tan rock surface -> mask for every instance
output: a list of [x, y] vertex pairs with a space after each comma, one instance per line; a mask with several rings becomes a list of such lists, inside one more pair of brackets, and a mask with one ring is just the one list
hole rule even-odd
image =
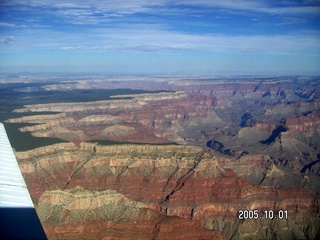
[[[67, 232], [71, 237], [75, 235], [70, 228], [75, 225], [81, 234], [98, 230], [89, 228], [94, 222], [99, 222], [99, 231], [98, 236], [122, 238], [117, 229], [121, 229], [125, 232], [123, 236], [129, 236], [136, 226], [139, 230], [142, 238], [148, 239], [154, 232], [149, 229], [157, 228], [157, 238], [176, 236], [185, 226], [194, 227], [198, 233], [204, 236], [220, 236], [217, 231], [230, 238], [230, 233], [225, 233], [226, 229], [237, 231], [238, 238], [263, 237], [278, 233], [287, 236], [291, 231], [288, 224], [296, 229], [296, 236], [308, 234], [313, 237], [320, 226], [313, 221], [319, 213], [319, 204], [316, 195], [302, 188], [286, 188], [276, 189], [271, 187], [252, 185], [248, 180], [238, 177], [233, 171], [222, 167], [226, 163], [203, 151], [198, 147], [171, 145], [120, 145], [102, 146], [94, 144], [82, 143], [79, 148], [74, 145], [68, 143], [55, 145], [17, 154], [21, 168], [48, 235], [54, 239], [59, 237], [63, 232]], [[279, 229], [266, 233], [265, 226], [271, 227], [275, 223], [266, 219], [257, 219], [258, 228], [253, 232], [249, 231], [253, 226], [253, 220], [246, 220], [241, 225], [237, 217], [239, 209], [251, 210], [256, 209], [260, 211], [284, 209], [288, 211], [289, 219], [279, 223]], [[171, 227], [168, 221], [179, 226], [179, 230], [170, 232]], [[240, 161], [250, 162], [250, 158], [246, 157]], [[152, 217], [146, 217], [144, 211], [151, 213]], [[193, 230], [182, 236], [192, 236]], [[81, 226], [77, 225], [76, 221], [81, 221]], [[304, 230], [310, 225], [313, 229]], [[305, 219], [297, 223], [299, 218]], [[315, 216], [308, 220], [309, 215]], [[255, 157], [251, 161], [256, 162]]]

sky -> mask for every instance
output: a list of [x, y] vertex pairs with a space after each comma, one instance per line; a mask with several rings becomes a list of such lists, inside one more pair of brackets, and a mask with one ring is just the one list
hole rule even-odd
[[236, 75], [320, 75], [320, 0], [236, 0], [186, 0], [182, 1], [162, 0], [93, 0], [89, 1], [75, 0], [0, 0], [0, 73], [32, 72], [37, 73], [83, 73], [126, 74], [167, 74], [200, 75], [217, 74]]

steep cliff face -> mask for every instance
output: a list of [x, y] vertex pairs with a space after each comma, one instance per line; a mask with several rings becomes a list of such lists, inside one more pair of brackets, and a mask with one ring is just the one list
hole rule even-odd
[[113, 190], [97, 191], [89, 191], [81, 187], [76, 187], [70, 190], [65, 190], [47, 191], [41, 197], [37, 207], [37, 211], [49, 238], [52, 239], [58, 239], [62, 238], [73, 239], [85, 238], [86, 239], [149, 239], [224, 239], [224, 237], [216, 231], [210, 231], [206, 229], [198, 222], [176, 217], [171, 217], [163, 215], [158, 212], [153, 210], [143, 203], [138, 201], [131, 200]]
[[[213, 139], [221, 143], [227, 148], [241, 154], [244, 146], [247, 152], [256, 154], [264, 150], [262, 143], [272, 144], [280, 135], [271, 135], [281, 126], [289, 131], [281, 135], [289, 134], [292, 141], [289, 145], [301, 144], [307, 137], [309, 147], [314, 148], [307, 150], [304, 146], [299, 152], [318, 151], [319, 111], [320, 101], [319, 82], [308, 80], [299, 81], [283, 78], [285, 79], [238, 81], [233, 80], [227, 81], [176, 81], [166, 82], [169, 87], [176, 92], [114, 96], [112, 100], [74, 103], [55, 103], [27, 105], [23, 108], [14, 110], [18, 113], [34, 112], [34, 115], [8, 119], [7, 123], [34, 123], [39, 125], [21, 127], [21, 131], [28, 132], [37, 137], [44, 137], [59, 138], [77, 143], [92, 140], [110, 140], [123, 142], [164, 143], [176, 142], [180, 144], [205, 145], [205, 143]], [[37, 112], [53, 112], [49, 115], [37, 115]], [[277, 145], [266, 152], [273, 152], [275, 148], [282, 148]], [[293, 151], [294, 147], [290, 148], [285, 151]], [[149, 82], [150, 87], [155, 83]], [[163, 90], [168, 90], [167, 86]], [[236, 134], [240, 138], [235, 138]]]
[[[260, 211], [284, 209], [288, 211], [289, 219], [279, 223], [279, 228], [265, 232], [267, 226], [273, 226], [274, 222], [267, 219], [257, 219], [259, 227], [254, 233], [250, 233], [252, 237], [265, 237], [280, 233], [287, 236], [291, 231], [288, 224], [293, 226], [297, 232], [295, 236], [315, 236], [320, 227], [314, 220], [319, 212], [319, 204], [316, 195], [302, 188], [277, 188], [254, 185], [244, 178], [238, 177], [232, 170], [221, 167], [228, 160], [217, 158], [203, 151], [198, 147], [171, 145], [124, 145], [102, 146], [94, 144], [82, 143], [79, 148], [71, 144], [60, 144], [29, 151], [17, 153], [21, 169], [23, 173], [43, 222], [47, 233], [54, 238], [59, 237], [62, 232], [68, 232], [73, 225], [83, 234], [98, 231], [99, 236], [121, 238], [118, 234], [117, 229], [122, 229], [124, 236], [130, 236], [135, 227], [141, 230], [141, 238], [150, 239], [155, 230], [150, 231], [156, 227], [158, 239], [177, 237], [180, 230], [181, 236], [202, 236], [206, 240], [217, 236], [231, 238], [234, 231], [238, 239], [244, 237], [253, 226], [253, 220], [245, 220], [243, 225], [238, 219], [238, 211], [242, 209], [256, 209]], [[172, 231], [172, 235], [166, 235], [171, 226], [185, 226], [176, 231]], [[90, 225], [99, 221], [99, 228], [91, 230]], [[192, 231], [182, 234], [187, 226], [195, 227]], [[113, 228], [106, 232], [106, 226]], [[310, 225], [312, 230], [305, 230]], [[153, 216], [145, 216], [146, 212]], [[74, 234], [71, 230], [70, 237]], [[250, 162], [249, 158], [244, 162]], [[201, 235], [193, 235], [197, 232]]]
[[50, 115], [36, 115], [32, 117], [23, 117], [15, 119], [10, 119], [6, 122], [13, 123], [21, 122], [40, 123], [37, 125], [24, 127], [19, 130], [24, 131], [31, 132], [33, 136], [40, 137], [56, 137], [75, 142], [80, 142], [94, 139], [99, 140], [107, 139], [117, 141], [154, 143], [173, 142], [185, 142], [177, 133], [179, 129], [178, 119], [189, 118], [193, 119], [197, 117], [205, 116], [210, 100], [189, 98], [185, 93], [179, 92], [175, 93], [145, 94], [129, 96], [121, 96], [124, 97], [134, 98], [129, 100], [114, 100], [83, 103], [37, 104], [39, 105], [26, 106], [26, 108], [15, 110], [19, 112], [32, 111], [37, 112], [46, 111], [63, 112], [62, 114]]
[[[133, 232], [139, 230], [139, 239], [194, 238], [199, 235], [203, 239], [224, 237], [228, 239], [258, 239], [319, 238], [320, 140], [320, 87], [318, 78], [279, 78], [270, 79], [218, 80], [167, 80], [126, 82], [93, 81], [86, 85], [81, 80], [71, 84], [74, 88], [115, 88], [125, 84], [132, 89], [165, 90], [170, 92], [115, 96], [109, 100], [87, 102], [32, 104], [14, 111], [20, 116], [8, 119], [7, 124], [19, 124], [21, 132], [29, 132], [35, 137], [60, 138], [71, 142], [58, 144], [17, 153], [21, 169], [48, 234], [53, 238], [60, 238], [65, 232], [72, 238], [77, 238], [76, 230], [81, 232], [81, 237], [96, 235], [100, 238], [111, 239], [131, 238]], [[238, 220], [240, 209], [277, 212], [281, 210], [288, 211], [288, 219], [271, 219], [264, 218]], [[102, 146], [109, 140], [132, 144]], [[45, 86], [45, 91], [52, 91], [59, 86]], [[152, 144], [182, 144], [178, 145], [147, 145]], [[117, 217], [120, 213], [126, 218]]]

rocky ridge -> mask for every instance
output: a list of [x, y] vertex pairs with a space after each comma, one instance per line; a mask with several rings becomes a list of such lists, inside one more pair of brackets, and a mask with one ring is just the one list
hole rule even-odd
[[[229, 240], [235, 232], [236, 238], [243, 238], [250, 232], [250, 236], [255, 238], [266, 237], [279, 233], [284, 235], [291, 234], [289, 225], [295, 228], [296, 236], [315, 236], [320, 228], [310, 217], [310, 213], [316, 217], [319, 212], [319, 203], [315, 194], [302, 188], [277, 188], [254, 185], [244, 178], [238, 177], [232, 170], [222, 167], [226, 159], [219, 159], [203, 151], [198, 147], [171, 145], [164, 146], [150, 145], [125, 145], [103, 146], [85, 143], [81, 144], [79, 148], [72, 144], [66, 143], [29, 151], [17, 153], [19, 163], [46, 230], [50, 236], [59, 236], [59, 229], [72, 225], [78, 219], [82, 219], [83, 224], [101, 219], [116, 225], [127, 224], [131, 225], [140, 218], [135, 215], [147, 209], [158, 217], [186, 219], [190, 221], [199, 221], [199, 231], [211, 235], [204, 229], [213, 230], [212, 234], [223, 233]], [[288, 210], [289, 219], [276, 223], [282, 226], [273, 232], [266, 233], [264, 229], [267, 225], [273, 226], [274, 222], [266, 219], [246, 220], [241, 225], [237, 217], [239, 209], [275, 210], [284, 209]], [[253, 233], [249, 229], [253, 227], [253, 221], [262, 227]], [[122, 220], [118, 218], [122, 214], [126, 216]], [[121, 211], [117, 216], [114, 211]], [[311, 230], [305, 230], [309, 225]], [[110, 237], [107, 232], [104, 236]], [[231, 222], [235, 224], [232, 228]]]
[[[115, 96], [110, 100], [75, 103], [31, 104], [15, 111], [20, 117], [8, 119], [7, 124], [20, 123], [20, 131], [29, 132], [35, 137], [60, 138], [71, 142], [43, 147], [24, 152], [17, 152], [17, 157], [34, 201], [41, 214], [45, 228], [52, 238], [61, 238], [64, 233], [70, 233], [69, 238], [77, 238], [75, 230], [81, 232], [80, 236], [96, 236], [114, 239], [130, 238], [135, 230], [144, 239], [195, 238], [197, 232], [205, 239], [225, 238], [230, 239], [284, 239], [288, 238], [309, 239], [319, 239], [320, 139], [320, 94], [319, 80], [315, 78], [283, 78], [248, 79], [239, 81], [232, 79], [226, 80], [190, 79], [123, 82], [113, 79], [109, 81], [77, 81], [61, 87], [89, 88], [94, 87], [116, 88], [125, 84], [133, 89], [163, 90], [172, 92]], [[289, 219], [265, 219], [239, 220], [237, 214], [239, 209], [274, 210], [288, 210]], [[99, 140], [110, 140], [122, 143], [145, 143], [102, 146]], [[114, 217], [117, 210], [126, 216], [127, 221]], [[38, 91], [53, 91], [57, 86], [51, 85]], [[179, 143], [183, 145], [150, 145], [146, 143], [161, 144]], [[81, 218], [87, 219], [83, 223], [77, 222]], [[51, 207], [56, 211], [47, 212]], [[161, 235], [169, 231], [171, 235]], [[121, 235], [125, 229], [127, 235]], [[101, 208], [102, 215], [97, 212]]]
[[[35, 112], [34, 116], [24, 116], [7, 120], [8, 123], [35, 123], [36, 125], [21, 127], [21, 131], [29, 132], [36, 137], [52, 137], [74, 142], [78, 145], [82, 142], [92, 140], [109, 140], [122, 142], [151, 143], [172, 143], [197, 145], [203, 147], [207, 146], [219, 154], [238, 159], [245, 154], [261, 154], [269, 155], [272, 162], [280, 168], [284, 167], [287, 172], [295, 174], [300, 183], [305, 176], [298, 176], [301, 172], [305, 173], [307, 168], [313, 183], [318, 173], [319, 166], [320, 118], [317, 110], [320, 105], [319, 92], [316, 81], [308, 81], [300, 85], [292, 80], [282, 79], [265, 81], [253, 81], [242, 83], [235, 81], [228, 83], [221, 81], [181, 81], [169, 83], [180, 91], [173, 93], [162, 93], [114, 96], [114, 100], [80, 103], [62, 103], [29, 105], [15, 112]], [[308, 184], [310, 190], [320, 188], [319, 184]], [[36, 115], [40, 111], [52, 112], [52, 114], [42, 115]]]

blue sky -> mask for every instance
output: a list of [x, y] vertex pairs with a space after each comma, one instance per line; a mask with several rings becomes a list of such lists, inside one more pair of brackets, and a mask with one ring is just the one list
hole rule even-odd
[[188, 75], [227, 74], [299, 75], [307, 74], [320, 75], [320, 0], [283, 1], [261, 0], [192, 0], [178, 1], [160, 0], [156, 1], [136, 0], [94, 0], [90, 1], [72, 0], [68, 1], [48, 0], [0, 0], [0, 73], [26, 71], [35, 72], [78, 73], [85, 72], [115, 74], [184, 74]]

